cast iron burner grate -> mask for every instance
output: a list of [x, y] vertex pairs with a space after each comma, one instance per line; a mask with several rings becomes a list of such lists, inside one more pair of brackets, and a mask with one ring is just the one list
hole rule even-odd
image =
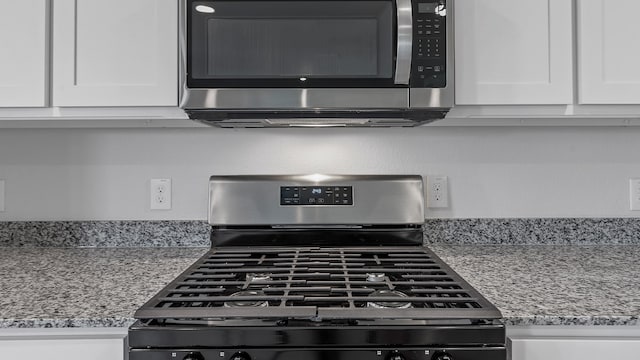
[[[229, 318], [326, 319], [493, 319], [501, 317], [499, 311], [426, 247], [333, 248], [315, 247], [285, 248], [225, 248], [212, 249], [136, 312], [135, 317], [139, 319], [225, 319]], [[242, 306], [228, 306], [238, 302], [241, 295]]]

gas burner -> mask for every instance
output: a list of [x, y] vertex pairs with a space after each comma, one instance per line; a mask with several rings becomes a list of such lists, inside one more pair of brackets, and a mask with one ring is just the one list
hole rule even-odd
[[247, 273], [246, 276], [246, 280], [250, 283], [262, 283], [267, 282], [272, 280], [271, 274], [267, 273]]
[[398, 301], [371, 301], [367, 302], [367, 308], [390, 309], [404, 309], [413, 307], [410, 302], [401, 301], [408, 296], [401, 292], [393, 290], [378, 290], [369, 294], [368, 296], [373, 298], [377, 297], [394, 298], [398, 298]]
[[366, 276], [366, 281], [369, 282], [376, 282], [374, 283], [384, 282], [385, 278], [385, 274], [383, 273], [367, 273]]
[[229, 296], [234, 297], [238, 297], [239, 299], [235, 301], [230, 301], [224, 302], [224, 307], [231, 308], [259, 307], [268, 307], [268, 301], [256, 300], [243, 300], [242, 298], [261, 296], [266, 295], [261, 291], [250, 291], [242, 291], [234, 293]]

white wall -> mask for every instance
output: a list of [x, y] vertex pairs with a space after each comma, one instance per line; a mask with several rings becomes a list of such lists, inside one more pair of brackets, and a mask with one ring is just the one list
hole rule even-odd
[[[207, 177], [212, 174], [365, 173], [408, 173], [449, 175], [451, 208], [428, 212], [427, 217], [467, 218], [484, 217], [613, 217], [640, 216], [640, 212], [629, 212], [628, 178], [640, 176], [640, 127], [544, 127], [427, 127], [410, 129], [359, 129], [239, 130], [217, 129], [0, 129], [0, 179], [6, 179], [6, 211], [0, 214], [0, 220], [102, 220], [135, 219], [206, 219]], [[148, 211], [148, 178], [169, 177], [173, 179], [173, 211]]]

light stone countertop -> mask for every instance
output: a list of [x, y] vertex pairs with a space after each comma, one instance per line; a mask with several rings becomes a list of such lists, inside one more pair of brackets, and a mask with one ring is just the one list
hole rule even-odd
[[[429, 246], [459, 274], [500, 309], [507, 325], [640, 325], [640, 246], [633, 245], [617, 246], [595, 245], [585, 246], [463, 245], [440, 245]], [[58, 248], [36, 247], [0, 247], [0, 328], [20, 327], [123, 327], [132, 324], [135, 310], [206, 252], [207, 248], [160, 247], [156, 248]]]

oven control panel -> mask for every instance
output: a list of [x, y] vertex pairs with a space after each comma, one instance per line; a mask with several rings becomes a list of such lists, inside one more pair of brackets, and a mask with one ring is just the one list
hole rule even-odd
[[280, 205], [285, 206], [319, 206], [334, 205], [348, 206], [353, 205], [353, 187], [344, 185], [332, 185], [330, 186], [325, 185], [321, 186], [280, 186]]

